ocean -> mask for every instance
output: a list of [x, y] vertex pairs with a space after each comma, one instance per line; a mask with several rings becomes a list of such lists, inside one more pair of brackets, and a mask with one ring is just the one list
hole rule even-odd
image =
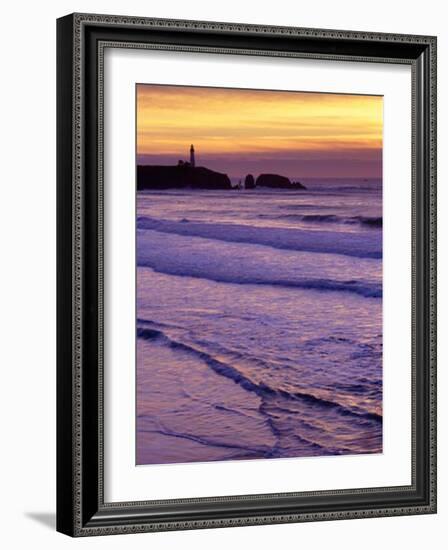
[[307, 190], [296, 191], [268, 189], [212, 191], [190, 190], [139, 191], [137, 195], [137, 464], [156, 464], [376, 453], [382, 452], [382, 188], [380, 180], [335, 179], [331, 180], [304, 180]]

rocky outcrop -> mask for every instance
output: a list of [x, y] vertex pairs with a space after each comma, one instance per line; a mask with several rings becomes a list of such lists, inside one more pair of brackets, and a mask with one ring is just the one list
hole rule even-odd
[[299, 182], [291, 182], [289, 178], [276, 174], [262, 174], [257, 177], [256, 183], [256, 187], [265, 187], [285, 189], [307, 189], [304, 185]]
[[188, 164], [172, 165], [145, 165], [137, 166], [137, 190], [154, 189], [186, 188], [209, 189], [232, 189], [230, 178], [225, 174], [219, 173], [204, 167], [194, 167]]
[[298, 181], [291, 182], [291, 184], [294, 189], [301, 189], [305, 190], [308, 188], [300, 182], [299, 181]]
[[248, 174], [245, 178], [245, 189], [251, 189], [255, 188], [255, 180], [253, 175], [252, 174]]

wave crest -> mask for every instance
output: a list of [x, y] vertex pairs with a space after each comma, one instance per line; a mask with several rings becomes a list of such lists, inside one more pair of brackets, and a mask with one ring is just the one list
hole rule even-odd
[[333, 231], [310, 231], [302, 229], [290, 228], [256, 227], [240, 224], [193, 222], [183, 223], [178, 221], [164, 220], [142, 216], [137, 218], [137, 228], [143, 230], [150, 230], [178, 235], [199, 237], [227, 242], [257, 244], [268, 246], [279, 249], [344, 255], [353, 257], [381, 259], [382, 255], [382, 237], [381, 232], [350, 233], [339, 232], [336, 239]]

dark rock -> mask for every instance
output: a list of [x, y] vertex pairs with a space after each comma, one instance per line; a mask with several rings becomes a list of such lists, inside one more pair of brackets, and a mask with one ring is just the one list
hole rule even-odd
[[287, 189], [307, 189], [300, 182], [296, 182], [292, 183], [287, 177], [275, 174], [262, 174], [257, 177], [256, 183], [256, 187], [265, 187]]
[[298, 189], [302, 189], [306, 190], [307, 189], [305, 185], [298, 181], [294, 181], [296, 182], [292, 182], [292, 184], [293, 188]]
[[253, 175], [252, 174], [248, 174], [245, 178], [245, 188], [247, 189], [251, 189], [255, 188], [255, 180]]
[[137, 166], [137, 190], [152, 189], [187, 188], [208, 189], [232, 189], [229, 177], [225, 174], [219, 173], [204, 167], [194, 167], [187, 163], [176, 165], [145, 165]]

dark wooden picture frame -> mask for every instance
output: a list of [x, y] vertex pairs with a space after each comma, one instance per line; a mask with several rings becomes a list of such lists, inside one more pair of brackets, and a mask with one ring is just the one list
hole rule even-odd
[[[81, 536], [248, 525], [432, 513], [436, 513], [436, 37], [189, 21], [82, 14], [72, 14], [57, 21], [57, 233], [58, 350], [57, 355], [57, 530], [72, 536]], [[103, 49], [113, 44], [131, 48], [144, 47], [182, 51], [243, 54], [369, 62], [409, 64], [412, 72], [412, 289], [412, 485], [377, 488], [168, 500], [139, 502], [108, 503], [104, 501], [103, 480], [103, 162]]]

